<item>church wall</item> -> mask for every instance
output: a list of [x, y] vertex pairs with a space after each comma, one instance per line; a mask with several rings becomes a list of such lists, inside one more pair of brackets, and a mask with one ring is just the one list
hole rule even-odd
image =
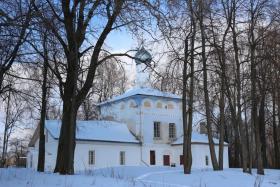
[[33, 147], [29, 147], [28, 149], [27, 158], [27, 162], [26, 167], [29, 168], [36, 169], [37, 167], [37, 166], [38, 150], [34, 150], [36, 149]]
[[[161, 98], [157, 97], [151, 97], [147, 98], [143, 97], [141, 103], [141, 127], [143, 136], [142, 159], [146, 164], [150, 165], [150, 151], [155, 151], [155, 161], [156, 161], [155, 165], [159, 166], [163, 166], [163, 155], [170, 155], [170, 164], [175, 162], [175, 154], [173, 149], [170, 145], [171, 141], [174, 141], [169, 139], [169, 123], [175, 123], [176, 127], [176, 135], [177, 137], [181, 136], [182, 132], [182, 112], [180, 106], [180, 102], [176, 100]], [[154, 122], [160, 122], [160, 138], [154, 138]]]
[[101, 106], [101, 110], [100, 119], [116, 121], [125, 123], [128, 127], [131, 132], [136, 135], [139, 135], [139, 128], [138, 130], [140, 119], [139, 112], [139, 108], [136, 102], [133, 98], [122, 101], [108, 104]]
[[[76, 172], [80, 171], [89, 170], [97, 168], [100, 168], [116, 166], [120, 166], [120, 151], [125, 151], [125, 165], [130, 166], [136, 166], [140, 165], [140, 144], [120, 143], [101, 142], [85, 141], [76, 141], [74, 168]], [[48, 142], [46, 142], [45, 167], [45, 171], [53, 171], [55, 166], [56, 161], [58, 140], [53, 139], [51, 136], [48, 136]], [[37, 168], [38, 150], [38, 146], [33, 147], [35, 148], [30, 148], [30, 153], [29, 151], [27, 160], [30, 160], [27, 165], [28, 167], [32, 166], [35, 171]], [[95, 151], [95, 165], [89, 165], [89, 151]], [[30, 163], [32, 158], [32, 165]]]
[[[128, 127], [132, 133], [138, 136], [145, 134], [143, 137], [142, 135], [144, 143], [169, 143], [168, 135], [169, 131], [168, 127], [169, 123], [176, 123], [176, 134], [178, 138], [182, 133], [182, 119], [181, 102], [176, 99], [169, 99], [158, 97], [138, 95], [123, 100], [111, 103], [106, 104], [101, 106], [101, 110], [100, 119], [108, 120], [112, 120], [120, 122], [126, 123]], [[153, 140], [153, 125], [155, 121], [161, 122], [161, 134], [164, 136], [159, 140]]]
[[[53, 159], [54, 161], [53, 154], [56, 157], [57, 143], [56, 145], [53, 143], [57, 141], [51, 137], [53, 136], [51, 136], [45, 129], [45, 167], [46, 171], [51, 171], [50, 168], [50, 167], [53, 163]], [[37, 169], [38, 162], [39, 146], [39, 139], [37, 139], [35, 143], [34, 147], [30, 147], [28, 148], [27, 161], [27, 167], [30, 168]]]
[[[209, 145], [207, 144], [201, 144], [197, 143], [193, 144], [192, 145], [192, 168], [212, 168], [211, 156], [210, 155]], [[179, 165], [180, 163], [180, 155], [184, 154], [183, 153], [183, 146], [181, 145], [180, 145], [171, 146], [174, 148], [174, 152], [176, 165]], [[224, 153], [223, 157], [224, 161], [224, 168], [228, 168], [229, 167], [228, 158], [228, 146], [225, 146], [224, 149]], [[217, 158], [218, 158], [219, 149], [219, 145], [215, 145], [215, 150]], [[208, 158], [208, 165], [206, 165], [206, 155]]]
[[[144, 144], [157, 144], [170, 143], [169, 136], [169, 123], [175, 123], [176, 127], [176, 136], [179, 137], [183, 134], [182, 130], [182, 112], [180, 106], [179, 108], [180, 103], [175, 100], [174, 101], [165, 99], [149, 99], [151, 103], [151, 107], [145, 107], [144, 102], [148, 100], [144, 99], [141, 106], [142, 129], [144, 135]], [[156, 138], [155, 140], [154, 135], [154, 122], [160, 122], [160, 132], [161, 136], [160, 139]], [[160, 102], [162, 106], [163, 107], [159, 108], [157, 107]], [[173, 106], [173, 108], [168, 108], [168, 106]]]
[[[96, 168], [100, 168], [116, 166], [120, 166], [120, 151], [124, 151], [125, 153], [125, 165], [130, 166], [138, 166], [140, 163], [140, 145], [136, 144], [113, 143], [101, 142], [79, 142], [75, 151], [75, 157], [76, 155], [75, 164], [76, 171], [81, 170], [90, 170]], [[95, 164], [93, 165], [89, 165], [88, 162], [88, 153], [91, 149], [95, 151]]]
[[[142, 154], [141, 153], [142, 161], [146, 164], [150, 165], [150, 151], [153, 150], [156, 152], [156, 165], [161, 166], [163, 165], [163, 155], [170, 155], [170, 163], [175, 162], [175, 158], [173, 149], [170, 145], [171, 141], [174, 141], [169, 139], [169, 123], [175, 123], [176, 127], [176, 137], [180, 137], [183, 133], [182, 122], [182, 115], [181, 104], [180, 100], [176, 99], [168, 99], [160, 97], [146, 96], [142, 95], [140, 96], [138, 95], [112, 104], [106, 105], [101, 107], [101, 116], [102, 120], [105, 116], [112, 116], [117, 121], [121, 121], [126, 123], [131, 130], [130, 126], [134, 126], [138, 135], [142, 135], [143, 138], [141, 139], [143, 143], [141, 148]], [[160, 129], [161, 139], [154, 139], [154, 122], [160, 122]], [[134, 101], [138, 107], [131, 107], [131, 102]], [[131, 122], [133, 125], [128, 124]]]
[[173, 148], [168, 144], [147, 144], [149, 145], [144, 145], [142, 149], [142, 154], [143, 154], [142, 158], [145, 163], [149, 165], [150, 165], [150, 151], [155, 151], [155, 162], [156, 160], [155, 166], [163, 166], [163, 155], [169, 155], [170, 157], [170, 164], [173, 163], [175, 163], [175, 153]]

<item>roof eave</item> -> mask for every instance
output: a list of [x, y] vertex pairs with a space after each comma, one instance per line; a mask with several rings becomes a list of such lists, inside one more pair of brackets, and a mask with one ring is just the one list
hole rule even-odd
[[122, 98], [110, 101], [111, 100], [106, 101], [96, 104], [96, 106], [100, 106], [116, 102], [129, 98], [133, 97], [134, 96], [140, 95], [145, 96], [150, 96], [154, 97], [167, 98], [179, 100], [183, 100], [182, 99], [178, 97], [179, 98], [173, 97], [163, 96], [159, 96], [144, 94], [134, 94], [136, 95], [132, 95]]
[[[203, 142], [191, 142], [191, 144], [198, 144], [205, 145], [209, 145], [209, 143]], [[171, 145], [173, 146], [182, 145], [184, 144], [182, 143], [172, 143]], [[220, 145], [218, 143], [214, 143], [215, 147], [216, 146]], [[224, 143], [224, 146], [228, 146], [228, 144], [226, 143]]]
[[[106, 140], [100, 140], [86, 139], [76, 139], [76, 141], [86, 141], [95, 142], [99, 142], [114, 143], [121, 143], [136, 144], [142, 144], [139, 142], [132, 142], [120, 141]], [[57, 140], [60, 138], [54, 137], [55, 140]]]
[[39, 122], [31, 138], [29, 144], [28, 142], [28, 147], [34, 147], [36, 142], [39, 137]]

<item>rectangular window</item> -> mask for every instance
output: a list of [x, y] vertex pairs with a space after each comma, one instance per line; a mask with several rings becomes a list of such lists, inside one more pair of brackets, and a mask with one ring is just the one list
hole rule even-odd
[[154, 122], [154, 138], [160, 138], [160, 122]]
[[124, 151], [120, 151], [120, 165], [125, 165], [125, 152]]
[[95, 152], [96, 151], [92, 150], [90, 151], [89, 152], [89, 165], [94, 165], [95, 163]]
[[46, 144], [48, 141], [48, 132], [46, 130], [45, 139]]
[[169, 123], [169, 139], [175, 139], [176, 137], [176, 128], [175, 123]]
[[32, 168], [33, 160], [33, 155], [31, 153], [30, 158], [30, 168]]

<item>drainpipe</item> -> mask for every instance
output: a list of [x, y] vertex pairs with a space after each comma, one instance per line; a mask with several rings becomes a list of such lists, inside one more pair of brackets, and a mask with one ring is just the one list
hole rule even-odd
[[142, 134], [143, 136], [142, 121], [142, 112], [141, 108], [142, 108], [141, 102], [140, 100], [139, 109], [139, 114], [140, 130], [140, 134], [139, 132], [140, 136], [140, 144], [141, 142], [140, 147], [140, 152], [141, 152], [140, 156], [141, 162], [145, 164], [145, 165], [149, 167], [149, 163], [148, 165], [143, 159], [143, 138]]

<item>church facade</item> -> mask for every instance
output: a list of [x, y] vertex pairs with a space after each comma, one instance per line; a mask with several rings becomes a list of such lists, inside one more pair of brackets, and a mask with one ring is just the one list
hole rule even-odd
[[[74, 165], [76, 171], [90, 170], [96, 168], [110, 167], [123, 165], [132, 166], [179, 166], [183, 164], [183, 135], [182, 108], [181, 97], [170, 93], [166, 93], [149, 87], [148, 82], [149, 74], [145, 72], [146, 64], [150, 62], [152, 56], [142, 47], [135, 56], [141, 60], [136, 61], [137, 76], [136, 79], [136, 86], [121, 95], [99, 104], [99, 119], [95, 121], [77, 121], [75, 158]], [[192, 168], [211, 168], [212, 166], [207, 136], [194, 131], [192, 134], [192, 155], [193, 157]], [[46, 170], [52, 171], [55, 166], [56, 155], [60, 128], [60, 121], [56, 120], [47, 120], [45, 129], [46, 141]], [[32, 139], [29, 145], [29, 150], [27, 160], [27, 167], [35, 169], [37, 167], [38, 151], [38, 130], [36, 130]], [[228, 148], [227, 143], [224, 143], [224, 167], [228, 168]], [[218, 156], [218, 139], [214, 139], [216, 153]], [[201, 120], [198, 114], [194, 119], [194, 123], [197, 123]]]

